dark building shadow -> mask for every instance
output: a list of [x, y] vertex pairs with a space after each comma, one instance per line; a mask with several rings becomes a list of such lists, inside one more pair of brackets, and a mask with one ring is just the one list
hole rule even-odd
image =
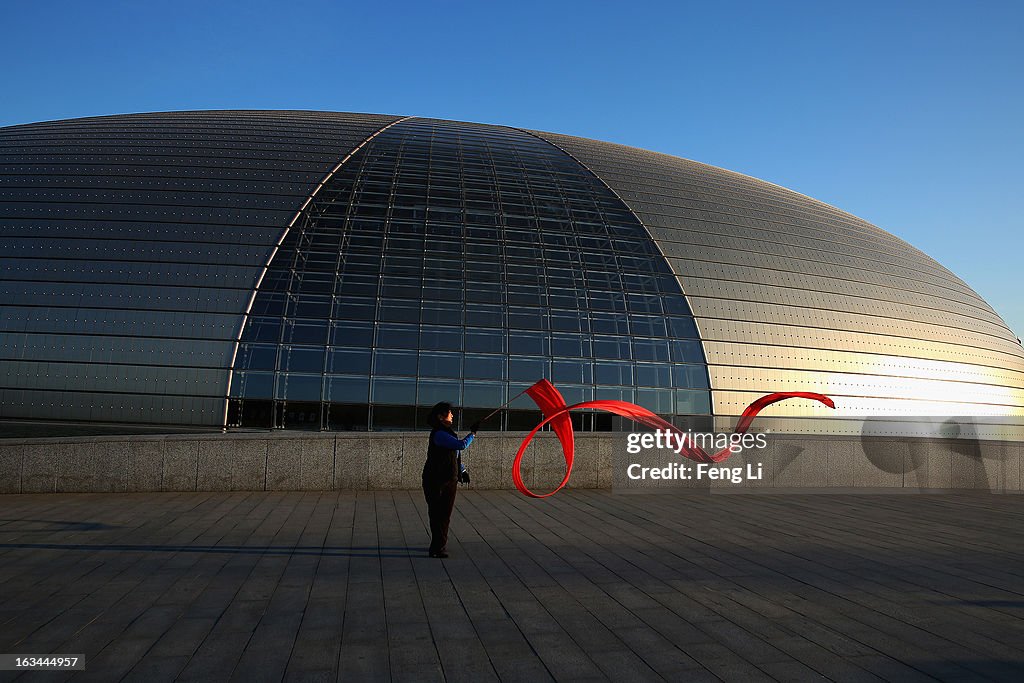
[[786, 470], [796, 459], [799, 455], [805, 451], [805, 447], [793, 445], [787, 445], [779, 448], [776, 453], [776, 462], [775, 466], [776, 476]]
[[[954, 458], [965, 458], [971, 461], [975, 477], [970, 487], [982, 490], [991, 490], [991, 483], [988, 470], [985, 466], [976, 426], [969, 418], [961, 417], [951, 418], [945, 420], [939, 427], [938, 438], [942, 440], [938, 448], [946, 449], [952, 452]], [[862, 429], [862, 447], [869, 461], [880, 470], [890, 473], [906, 474], [927, 466], [927, 457], [924, 449], [910, 448], [909, 457], [904, 459], [891, 451], [890, 441], [879, 434], [874, 433], [872, 420], [865, 420]], [[932, 441], [923, 441], [922, 444], [935, 443]]]
[[861, 437], [861, 446], [869, 462], [881, 471], [892, 474], [905, 474], [918, 468], [923, 462], [915, 464], [893, 452], [891, 445], [882, 435], [877, 433], [873, 426], [877, 422], [870, 419], [865, 419], [862, 424]]
[[940, 680], [984, 680], [1018, 682], [1024, 679], [1024, 659], [988, 660], [947, 659], [932, 662], [913, 660], [906, 661], [907, 664]]
[[[109, 530], [121, 528], [117, 525], [112, 525], [96, 522], [79, 522], [63, 520], [23, 519], [0, 519], [0, 532], [7, 533], [48, 533], [66, 531], [76, 531], [80, 532], [102, 530]], [[24, 526], [7, 526], [12, 525], [26, 525]]]
[[[988, 471], [983, 461], [980, 443], [977, 437], [974, 424], [967, 420], [958, 421], [952, 418], [943, 423], [943, 434], [950, 433], [949, 438], [954, 439], [951, 445], [951, 449], [957, 456], [968, 459], [977, 465], [974, 468], [976, 477], [979, 473], [984, 481], [976, 482], [975, 488], [982, 488], [986, 490], [992, 489]], [[980, 487], [976, 484], [980, 483]]]
[[352, 557], [409, 558], [418, 557], [427, 553], [427, 547], [337, 546], [207, 546], [179, 545], [113, 544], [68, 544], [46, 543], [0, 543], [0, 549], [57, 550], [64, 550], [98, 552], [150, 552], [264, 555], [291, 556]]
[[1024, 600], [1000, 600], [994, 599], [990, 600], [978, 599], [973, 600], [949, 600], [936, 604], [966, 604], [985, 607], [1024, 608]]

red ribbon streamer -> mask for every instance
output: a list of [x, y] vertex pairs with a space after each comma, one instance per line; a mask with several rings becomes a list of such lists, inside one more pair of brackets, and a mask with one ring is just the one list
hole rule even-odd
[[[699, 447], [690, 443], [689, 437], [673, 425], [645, 408], [629, 402], [614, 400], [602, 400], [586, 401], [568, 407], [559, 391], [547, 379], [542, 379], [525, 391], [537, 403], [545, 417], [523, 440], [514, 459], [512, 470], [513, 483], [520, 492], [530, 497], [544, 498], [552, 495], [564, 487], [570, 478], [574, 457], [574, 434], [569, 412], [576, 409], [596, 409], [616, 414], [652, 428], [663, 429], [683, 436], [683, 446], [679, 453], [690, 460], [703, 463], [722, 462], [732, 454], [731, 448], [727, 447], [717, 453], [709, 454]], [[521, 474], [521, 461], [530, 442], [537, 432], [547, 424], [551, 425], [561, 444], [566, 464], [566, 473], [559, 486], [547, 494], [537, 494], [529, 490], [523, 482]], [[818, 401], [831, 408], [835, 408], [833, 400], [822, 394], [807, 392], [776, 392], [764, 396], [751, 403], [743, 412], [733, 434], [744, 434], [759, 412], [768, 405], [791, 398], [804, 398]]]

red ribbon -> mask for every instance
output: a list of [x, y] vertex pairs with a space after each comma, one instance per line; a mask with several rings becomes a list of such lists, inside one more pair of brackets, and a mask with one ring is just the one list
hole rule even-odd
[[[547, 379], [542, 379], [525, 391], [537, 403], [545, 417], [524, 439], [517, 452], [512, 467], [513, 482], [518, 490], [529, 497], [540, 498], [551, 496], [565, 486], [570, 478], [574, 457], [574, 434], [569, 412], [576, 409], [595, 409], [613, 413], [655, 429], [663, 429], [683, 436], [683, 446], [679, 453], [690, 460], [707, 463], [725, 461], [733, 452], [728, 446], [717, 453], [709, 454], [699, 447], [690, 443], [689, 437], [673, 425], [645, 408], [629, 402], [613, 400], [586, 401], [568, 407], [559, 391]], [[533, 493], [523, 482], [521, 474], [521, 460], [532, 438], [547, 424], [551, 425], [561, 444], [566, 464], [566, 473], [561, 483], [551, 492], [544, 494]], [[768, 405], [791, 398], [804, 398], [818, 401], [831, 408], [835, 408], [833, 400], [822, 394], [807, 392], [776, 392], [764, 396], [751, 403], [743, 412], [733, 434], [744, 434], [759, 412]]]

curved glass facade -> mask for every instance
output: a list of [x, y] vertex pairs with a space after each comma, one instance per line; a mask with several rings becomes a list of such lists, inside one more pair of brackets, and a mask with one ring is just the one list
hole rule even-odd
[[[706, 366], [693, 319], [678, 282], [642, 225], [597, 178], [556, 147], [524, 132], [493, 126], [418, 119], [398, 123], [377, 135], [337, 172], [308, 206], [274, 258], [256, 296], [237, 357], [229, 422], [234, 425], [376, 430], [423, 428], [423, 408], [445, 399], [463, 406], [464, 422], [483, 416], [543, 376], [552, 380], [570, 403], [601, 397], [636, 402], [666, 416], [710, 415]], [[506, 428], [528, 429], [538, 421], [528, 398], [522, 397], [492, 420]], [[579, 414], [579, 428], [607, 428], [612, 421]]]

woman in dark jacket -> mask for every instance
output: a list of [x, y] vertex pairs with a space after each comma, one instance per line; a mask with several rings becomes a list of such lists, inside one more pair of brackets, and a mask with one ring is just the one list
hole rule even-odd
[[430, 557], [447, 558], [446, 546], [449, 524], [459, 481], [469, 482], [469, 474], [462, 465], [459, 452], [470, 447], [480, 423], [472, 425], [470, 434], [460, 440], [452, 427], [454, 417], [452, 404], [442, 401], [433, 407], [428, 417], [428, 424], [432, 427], [427, 452], [427, 457], [422, 476], [423, 488], [427, 504], [432, 538], [429, 550]]

